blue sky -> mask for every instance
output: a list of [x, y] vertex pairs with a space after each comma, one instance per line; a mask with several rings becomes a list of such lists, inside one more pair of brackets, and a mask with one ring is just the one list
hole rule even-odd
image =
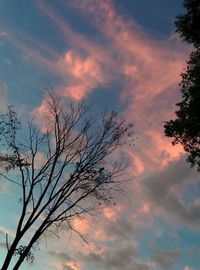
[[[199, 239], [200, 208], [199, 193], [200, 189], [199, 174], [186, 163], [186, 158], [181, 145], [171, 146], [170, 140], [163, 135], [163, 122], [174, 116], [175, 104], [180, 99], [179, 88], [180, 76], [191, 48], [180, 40], [174, 32], [174, 22], [176, 15], [183, 12], [182, 1], [144, 0], [125, 1], [109, 0], [87, 0], [25, 1], [0, 0], [0, 105], [3, 112], [8, 105], [14, 105], [20, 119], [26, 121], [35, 111], [42, 112], [45, 89], [49, 87], [64, 100], [80, 101], [84, 99], [93, 104], [93, 113], [97, 114], [106, 108], [118, 110], [127, 120], [135, 122], [135, 131], [138, 138], [133, 149], [124, 149], [124, 154], [132, 162], [126, 174], [135, 182], [125, 187], [127, 191], [127, 198], [120, 198], [116, 206], [108, 207], [93, 220], [77, 221], [76, 226], [90, 243], [90, 248], [76, 235], [71, 236], [66, 228], [60, 232], [60, 239], [49, 236], [47, 245], [42, 241], [31, 269], [82, 270], [90, 269], [105, 270], [169, 270], [198, 270], [200, 265], [199, 254]], [[0, 179], [0, 204], [2, 221], [0, 221], [0, 245], [3, 241], [5, 233], [8, 233], [11, 239], [14, 233], [19, 206], [16, 188]], [[3, 258], [5, 250], [1, 244], [0, 257]], [[29, 269], [30, 265], [26, 262], [21, 269]]]

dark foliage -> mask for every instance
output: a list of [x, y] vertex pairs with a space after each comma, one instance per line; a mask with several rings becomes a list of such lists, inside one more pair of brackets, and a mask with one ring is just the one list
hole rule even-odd
[[176, 30], [185, 41], [192, 44], [196, 47], [200, 47], [200, 1], [198, 0], [185, 0], [183, 6], [187, 9], [187, 13], [186, 14], [177, 16], [177, 20], [175, 22]]
[[192, 52], [188, 61], [186, 71], [181, 74], [182, 80], [180, 84], [182, 97], [182, 101], [177, 104], [178, 109], [176, 112], [176, 119], [168, 121], [164, 126], [166, 136], [173, 138], [172, 144], [182, 143], [185, 151], [189, 153], [187, 161], [191, 163], [192, 166], [197, 165], [200, 169], [200, 1], [194, 0], [185, 0], [184, 5], [187, 9], [187, 13], [185, 15], [181, 15], [177, 17], [176, 26], [176, 31], [180, 34], [183, 39], [189, 43], [191, 43], [195, 46], [195, 50]]

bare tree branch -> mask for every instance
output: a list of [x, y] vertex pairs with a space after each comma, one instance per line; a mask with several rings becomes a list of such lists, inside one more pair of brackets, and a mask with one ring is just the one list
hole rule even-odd
[[[60, 99], [55, 96], [51, 91], [45, 99], [49, 111], [44, 119], [44, 124], [46, 128], [45, 132], [40, 131], [35, 123], [37, 117], [28, 123], [28, 135], [22, 135], [21, 126], [13, 109], [9, 108], [8, 113], [1, 116], [0, 127], [0, 137], [4, 151], [0, 156], [0, 162], [5, 163], [5, 174], [2, 174], [6, 180], [13, 182], [21, 187], [21, 200], [22, 206], [15, 236], [8, 250], [7, 255], [1, 269], [6, 270], [10, 264], [14, 255], [19, 256], [13, 270], [18, 269], [25, 259], [33, 260], [33, 254], [31, 250], [36, 242], [47, 232], [58, 234], [54, 229], [58, 229], [61, 224], [65, 222], [71, 230], [77, 233], [87, 243], [86, 239], [72, 226], [71, 221], [75, 217], [79, 218], [96, 209], [98, 202], [108, 204], [112, 199], [112, 193], [120, 190], [119, 184], [124, 183], [121, 177], [125, 167], [118, 163], [114, 163], [115, 158], [112, 154], [123, 145], [134, 141], [133, 126], [122, 119], [114, 112], [104, 114], [101, 120], [92, 121], [87, 115], [87, 108], [84, 103], [76, 104], [70, 104], [65, 108]], [[30, 241], [24, 244], [24, 237], [31, 229], [33, 233]], [[113, 165], [109, 160], [112, 155]], [[14, 175], [18, 180], [11, 180]]]

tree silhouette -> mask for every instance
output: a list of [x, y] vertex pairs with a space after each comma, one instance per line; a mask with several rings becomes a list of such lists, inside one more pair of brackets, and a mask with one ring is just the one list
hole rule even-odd
[[[123, 181], [121, 172], [124, 168], [122, 164], [115, 162], [112, 153], [122, 145], [129, 142], [133, 142], [133, 125], [124, 121], [119, 119], [118, 115], [114, 112], [104, 114], [100, 122], [92, 120], [87, 114], [88, 109], [83, 102], [75, 105], [71, 104], [66, 107], [64, 107], [60, 99], [51, 92], [46, 99], [46, 103], [49, 111], [45, 117], [45, 128], [43, 127], [42, 132], [32, 120], [28, 125], [27, 129], [21, 128], [21, 124], [18, 120], [15, 111], [9, 106], [7, 114], [1, 115], [0, 128], [1, 148], [3, 149], [0, 160], [4, 170], [1, 174], [5, 179], [17, 185], [21, 191], [21, 213], [18, 222], [15, 235], [12, 239], [8, 239], [8, 234], [6, 237], [7, 254], [0, 270], [7, 270], [15, 255], [13, 270], [18, 269], [25, 259], [32, 262], [34, 258], [34, 247], [45, 233], [49, 231], [54, 232], [65, 222], [73, 231], [73, 219], [81, 216], [96, 208], [98, 203], [110, 203], [113, 191], [118, 188], [118, 183]], [[24, 134], [26, 129], [28, 134]], [[38, 162], [39, 158], [43, 161]], [[27, 242], [27, 234], [29, 238]]]
[[178, 32], [183, 39], [185, 41], [194, 45], [195, 49], [191, 54], [189, 59], [187, 65], [186, 71], [181, 74], [182, 80], [180, 84], [182, 97], [182, 101], [177, 104], [178, 108], [176, 112], [176, 119], [166, 122], [164, 126], [166, 136], [173, 138], [172, 144], [182, 143], [185, 151], [189, 153], [187, 160], [192, 166], [197, 165], [200, 170], [200, 26], [200, 0], [184, 0], [184, 6], [187, 10], [186, 14], [178, 16], [175, 23], [176, 27], [176, 32]]

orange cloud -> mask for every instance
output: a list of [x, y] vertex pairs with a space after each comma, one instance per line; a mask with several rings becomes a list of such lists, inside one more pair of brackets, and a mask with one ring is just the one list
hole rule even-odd
[[180, 42], [174, 35], [167, 40], [155, 40], [144, 33], [144, 30], [134, 22], [126, 21], [118, 15], [111, 1], [95, 1], [95, 5], [90, 5], [89, 1], [82, 1], [76, 0], [73, 5], [85, 12], [90, 14], [95, 22], [98, 29], [103, 35], [107, 37], [117, 55], [116, 63], [121, 62], [118, 66], [119, 74], [124, 75], [122, 96], [121, 94], [122, 101], [129, 102], [124, 113], [126, 119], [135, 122], [136, 130], [139, 137], [136, 148], [138, 158], [133, 157], [129, 150], [130, 157], [132, 156], [133, 165], [141, 172], [143, 172], [144, 167], [155, 168], [159, 163], [161, 167], [167, 165], [169, 161], [178, 158], [183, 151], [180, 146], [174, 147], [170, 146], [170, 141], [165, 138], [163, 134], [163, 122], [169, 118], [174, 109], [175, 99], [178, 100], [177, 95], [175, 91], [180, 80], [180, 75], [185, 65], [185, 59], [188, 52], [183, 46], [181, 47]]
[[[99, 0], [88, 1], [84, 0], [65, 1], [65, 5], [71, 5], [90, 15], [91, 20], [96, 26], [99, 35], [102, 35], [107, 43], [101, 44], [73, 31], [65, 20], [58, 15], [55, 11], [51, 9], [50, 4], [45, 5], [43, 1], [37, 2], [41, 11], [51, 19], [59, 30], [61, 36], [69, 49], [61, 54], [54, 52], [47, 46], [32, 40], [32, 49], [20, 41], [16, 39], [11, 40], [30, 60], [44, 68], [60, 75], [63, 81], [62, 85], [56, 86], [56, 93], [62, 96], [69, 97], [77, 101], [84, 98], [98, 87], [111, 85], [113, 81], [117, 81], [122, 86], [121, 97], [121, 102], [127, 102], [124, 113], [126, 119], [135, 122], [135, 127], [138, 138], [136, 142], [135, 150], [125, 149], [131, 161], [131, 166], [128, 172], [131, 179], [138, 179], [149, 170], [157, 171], [168, 165], [170, 161], [177, 160], [183, 152], [181, 146], [172, 147], [169, 140], [163, 136], [163, 122], [172, 116], [174, 109], [174, 104], [178, 98], [175, 92], [180, 79], [179, 75], [185, 65], [186, 51], [174, 37], [164, 40], [154, 39], [145, 34], [144, 30], [134, 22], [125, 20], [116, 11], [111, 1]], [[83, 219], [75, 219], [73, 223], [74, 228], [86, 236], [91, 236], [95, 242], [111, 240], [115, 238], [106, 232], [105, 227], [109, 224], [116, 225], [121, 213], [126, 210], [122, 207], [124, 203], [119, 199], [119, 208], [113, 207], [103, 209], [103, 218], [96, 226]], [[128, 192], [133, 195], [133, 204], [127, 212], [127, 219], [131, 222], [131, 226], [140, 227], [150, 225], [142, 222], [141, 217], [153, 211], [149, 203], [140, 189], [140, 180], [130, 184]], [[49, 111], [45, 98], [33, 112], [42, 128], [43, 126], [43, 116]], [[88, 252], [89, 248], [85, 246], [76, 234], [72, 245], [73, 250]], [[80, 265], [72, 261], [67, 261], [65, 265], [72, 270], [80, 270]], [[64, 235], [59, 243], [65, 248], [68, 243], [68, 237]], [[59, 262], [56, 269], [63, 269]], [[44, 55], [48, 52], [49, 58]]]
[[64, 66], [67, 70], [67, 74], [68, 73], [74, 77], [82, 80], [86, 77], [90, 77], [96, 81], [97, 80], [98, 82], [98, 78], [101, 77], [101, 73], [100, 69], [95, 61], [95, 59], [91, 57], [87, 57], [84, 59], [79, 55], [75, 54], [72, 50], [70, 50], [59, 60], [58, 65], [62, 67]]
[[172, 146], [168, 138], [164, 137], [163, 134], [162, 134], [157, 131], [150, 130], [149, 132], [147, 131], [146, 133], [152, 143], [152, 147], [155, 149], [154, 153], [154, 157], [151, 152], [150, 154], [151, 147], [150, 146], [149, 153], [149, 158], [155, 159], [155, 161], [156, 163], [161, 165], [161, 167], [167, 165], [170, 161], [177, 160], [180, 158], [181, 154], [185, 153], [184, 152], [183, 147], [180, 145]]
[[120, 205], [117, 205], [117, 206], [110, 208], [112, 207], [107, 207], [103, 209], [103, 215], [109, 220], [115, 221], [118, 215], [121, 210], [121, 209]]
[[143, 173], [145, 168], [144, 162], [143, 161], [140, 156], [133, 151], [133, 149], [131, 149], [127, 147], [126, 146], [125, 151], [126, 155], [128, 155], [129, 159], [131, 162], [131, 168], [129, 170], [133, 176], [137, 176]]
[[49, 111], [48, 98], [44, 97], [39, 105], [33, 110], [32, 115], [35, 121], [40, 128], [43, 133], [47, 132], [47, 131], [52, 128], [48, 125], [48, 127], [46, 123], [47, 118], [46, 120], [47, 114], [49, 117]]
[[39, 106], [35, 108], [34, 113], [36, 117], [38, 114], [41, 115], [47, 115], [49, 111], [48, 105], [48, 101], [44, 98]]
[[79, 100], [83, 98], [97, 87], [107, 85], [114, 80], [116, 66], [114, 61], [111, 56], [111, 52], [110, 49], [106, 50], [96, 42], [96, 43], [82, 35], [78, 33], [73, 32], [67, 22], [58, 15], [55, 10], [52, 9], [50, 5], [46, 5], [39, 0], [37, 3], [40, 10], [46, 15], [55, 23], [59, 30], [62, 37], [65, 39], [68, 46], [70, 45], [72, 49], [70, 49], [60, 56], [54, 65], [58, 73], [62, 75], [66, 82], [63, 86], [57, 88], [60, 95], [67, 96], [71, 97], [72, 99]]
[[87, 233], [90, 228], [90, 225], [88, 220], [86, 219], [75, 218], [73, 221], [73, 225], [72, 223], [73, 228], [82, 234], [83, 234]]
[[[147, 35], [143, 29], [133, 21], [127, 21], [117, 13], [111, 1], [89, 1], [75, 0], [69, 4], [65, 2], [65, 5], [74, 7], [79, 9], [86, 14], [91, 19], [99, 34], [103, 36], [107, 43], [101, 44], [87, 38], [79, 33], [75, 33], [63, 19], [49, 6], [45, 5], [40, 1], [40, 8], [56, 25], [59, 30], [62, 37], [71, 48], [58, 58], [55, 64], [56, 68], [63, 77], [67, 78], [66, 84], [58, 89], [60, 95], [67, 96], [77, 100], [84, 98], [96, 88], [103, 85], [111, 85], [113, 81], [117, 81], [122, 86], [121, 97], [121, 101], [127, 103], [124, 113], [124, 117], [128, 120], [135, 122], [135, 128], [138, 139], [136, 142], [135, 150], [132, 152], [129, 148], [125, 150], [130, 159], [132, 164], [128, 172], [131, 179], [135, 178], [140, 179], [142, 175], [149, 171], [158, 171], [167, 166], [170, 161], [177, 160], [183, 152], [182, 146], [172, 147], [169, 139], [166, 138], [163, 133], [163, 122], [173, 116], [174, 105], [178, 98], [177, 86], [180, 80], [180, 74], [185, 64], [185, 60], [188, 52], [174, 35], [164, 40], [155, 39]], [[136, 205], [137, 212], [134, 216], [135, 223], [142, 225], [139, 221], [141, 214], [148, 213], [151, 209], [140, 189], [140, 181], [136, 182], [131, 187]], [[115, 210], [111, 209], [113, 208], [102, 211], [106, 219], [105, 223], [114, 222], [117, 217]], [[96, 230], [94, 237], [97, 240], [109, 238], [103, 230]], [[89, 228], [84, 228], [84, 224], [77, 224], [77, 227], [86, 232]]]
[[147, 214], [150, 212], [150, 206], [148, 202], [144, 202], [143, 206], [138, 210], [141, 212]]
[[104, 216], [108, 219], [115, 220], [116, 219], [116, 215], [114, 211], [110, 208], [107, 208], [103, 210], [103, 212]]
[[80, 270], [81, 269], [79, 264], [76, 262], [76, 263], [72, 261], [68, 261], [65, 265], [69, 268], [67, 269], [74, 270]]
[[70, 50], [64, 54], [64, 56], [59, 59], [57, 63], [58, 70], [65, 76], [69, 78], [68, 86], [62, 88], [59, 92], [61, 95], [68, 96], [76, 100], [80, 100], [86, 96], [90, 91], [94, 89], [98, 86], [106, 83], [106, 79], [104, 75], [100, 64], [95, 57], [96, 56], [88, 55], [87, 57], [83, 57], [79, 54], [72, 50]]
[[[132, 163], [129, 173], [131, 180], [135, 177], [139, 178], [148, 171], [158, 171], [169, 164], [170, 161], [177, 160], [183, 152], [182, 146], [172, 147], [169, 140], [163, 135], [163, 122], [173, 116], [174, 105], [178, 97], [176, 90], [180, 79], [179, 75], [185, 65], [185, 59], [188, 52], [180, 43], [176, 36], [172, 36], [164, 40], [159, 40], [148, 36], [141, 27], [133, 21], [127, 21], [117, 13], [111, 1], [89, 1], [75, 0], [69, 4], [65, 2], [64, 5], [76, 7], [89, 16], [96, 27], [99, 34], [103, 36], [108, 44], [100, 44], [79, 33], [75, 33], [69, 26], [66, 21], [57, 14], [50, 6], [38, 0], [38, 5], [41, 11], [49, 17], [56, 25], [69, 48], [53, 62], [54, 67], [61, 76], [66, 79], [63, 85], [58, 87], [57, 91], [60, 95], [69, 97], [75, 100], [79, 100], [86, 97], [90, 93], [100, 86], [111, 85], [113, 81], [117, 81], [122, 86], [121, 97], [121, 101], [127, 103], [124, 113], [124, 117], [128, 120], [135, 122], [135, 128], [138, 138], [136, 142], [135, 150], [132, 152], [129, 148], [125, 150]], [[150, 207], [146, 200], [145, 195], [141, 193], [139, 180], [137, 186], [134, 182], [132, 189], [137, 204], [136, 208], [141, 210], [133, 217], [138, 220], [142, 214], [150, 212]], [[116, 220], [116, 213], [112, 208], [103, 211], [108, 223]], [[88, 233], [89, 228], [86, 224], [76, 221], [76, 227], [84, 233]], [[94, 238], [99, 240], [108, 237], [102, 229], [95, 232]], [[39, 111], [46, 110], [43, 103]]]

